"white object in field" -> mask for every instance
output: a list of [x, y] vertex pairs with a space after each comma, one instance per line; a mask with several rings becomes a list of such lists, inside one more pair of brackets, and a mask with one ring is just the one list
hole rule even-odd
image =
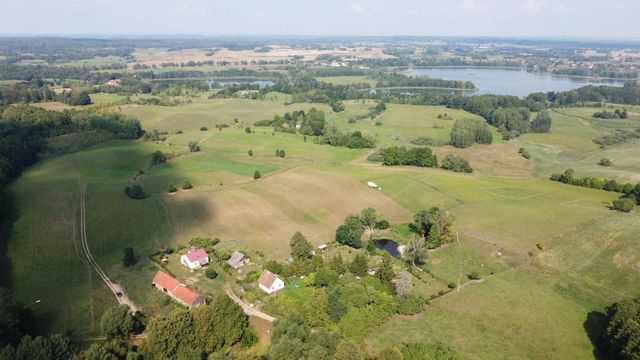
[[366, 184], [371, 188], [379, 188], [379, 186], [375, 183], [371, 181], [370, 181]]

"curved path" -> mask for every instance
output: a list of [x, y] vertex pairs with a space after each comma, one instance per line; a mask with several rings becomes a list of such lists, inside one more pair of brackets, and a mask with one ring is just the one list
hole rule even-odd
[[102, 280], [112, 292], [119, 304], [126, 304], [130, 309], [134, 313], [140, 310], [128, 297], [123, 288], [119, 284], [113, 283], [95, 260], [91, 253], [87, 237], [86, 216], [86, 184], [82, 184], [80, 191], [80, 230], [82, 250], [87, 260]]
[[276, 320], [276, 318], [269, 315], [251, 307], [250, 305], [244, 302], [238, 297], [234, 294], [230, 287], [225, 287], [225, 291], [228, 296], [236, 303], [242, 307], [246, 315], [258, 317], [268, 321], [272, 322]]

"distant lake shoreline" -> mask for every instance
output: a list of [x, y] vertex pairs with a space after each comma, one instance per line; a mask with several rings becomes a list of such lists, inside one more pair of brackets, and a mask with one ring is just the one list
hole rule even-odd
[[624, 82], [612, 80], [598, 80], [587, 78], [580, 78], [533, 72], [517, 68], [475, 67], [435, 67], [413, 68], [404, 71], [404, 75], [419, 77], [429, 77], [460, 81], [472, 81], [478, 90], [468, 93], [468, 95], [482, 95], [486, 94], [509, 95], [524, 97], [534, 92], [567, 91], [589, 85], [603, 85], [622, 86]]

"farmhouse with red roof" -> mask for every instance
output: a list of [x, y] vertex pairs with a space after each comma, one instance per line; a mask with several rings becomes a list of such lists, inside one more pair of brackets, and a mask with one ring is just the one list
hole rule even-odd
[[201, 248], [193, 249], [189, 250], [186, 254], [181, 256], [181, 263], [191, 271], [202, 268], [208, 266], [209, 262], [209, 257], [205, 250]]
[[179, 303], [190, 308], [193, 308], [205, 303], [206, 301], [204, 297], [172, 277], [163, 272], [159, 271], [154, 277], [151, 285], [158, 290], [166, 294]]

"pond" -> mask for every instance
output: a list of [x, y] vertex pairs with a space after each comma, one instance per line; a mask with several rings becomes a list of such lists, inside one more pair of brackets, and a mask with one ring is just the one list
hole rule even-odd
[[404, 72], [407, 76], [440, 78], [448, 80], [467, 81], [473, 82], [478, 90], [473, 92], [465, 92], [469, 95], [491, 94], [502, 95], [512, 95], [523, 97], [535, 92], [566, 91], [578, 88], [587, 85], [609, 85], [622, 86], [624, 83], [613, 81], [599, 81], [559, 76], [549, 74], [535, 73], [522, 70], [499, 69], [493, 68], [457, 68], [435, 68], [411, 69]]
[[399, 249], [400, 247], [398, 243], [393, 240], [389, 239], [376, 239], [378, 240], [374, 240], [374, 242], [377, 248], [386, 251], [394, 257], [399, 258], [401, 258], [401, 253]]

